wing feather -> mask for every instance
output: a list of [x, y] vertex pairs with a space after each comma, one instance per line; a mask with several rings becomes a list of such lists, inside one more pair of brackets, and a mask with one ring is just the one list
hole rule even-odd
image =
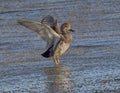
[[33, 31], [38, 33], [43, 40], [47, 42], [47, 44], [46, 48], [48, 48], [52, 46], [53, 45], [55, 47], [57, 43], [60, 39], [60, 35], [55, 32], [49, 25], [40, 23], [41, 22], [29, 21], [18, 21], [19, 24], [26, 27], [27, 28]]
[[60, 29], [60, 27], [57, 20], [52, 16], [48, 15], [49, 16], [45, 16], [41, 21], [41, 23], [47, 24], [48, 25], [58, 34], [62, 33], [61, 32]]

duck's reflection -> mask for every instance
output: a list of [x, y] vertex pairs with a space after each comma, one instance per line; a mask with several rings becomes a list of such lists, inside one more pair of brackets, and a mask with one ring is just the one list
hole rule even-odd
[[46, 82], [49, 93], [72, 93], [72, 79], [69, 77], [71, 77], [70, 74], [70, 68], [67, 66], [57, 66], [53, 67], [46, 67], [44, 70], [48, 78], [47, 77], [48, 81]]

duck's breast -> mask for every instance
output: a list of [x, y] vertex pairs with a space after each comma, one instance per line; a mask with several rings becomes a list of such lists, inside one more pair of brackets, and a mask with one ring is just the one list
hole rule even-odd
[[62, 41], [58, 44], [58, 45], [56, 49], [56, 53], [60, 54], [58, 55], [60, 56], [69, 48], [70, 44], [71, 43], [66, 43]]
[[63, 43], [61, 49], [61, 55], [69, 48], [70, 44], [71, 43]]

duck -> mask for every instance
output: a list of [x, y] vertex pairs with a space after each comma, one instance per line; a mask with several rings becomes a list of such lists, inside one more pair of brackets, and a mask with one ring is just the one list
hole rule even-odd
[[36, 21], [20, 20], [17, 22], [21, 25], [33, 31], [38, 33], [42, 39], [46, 42], [46, 48], [45, 52], [41, 54], [43, 57], [48, 58], [52, 58], [55, 64], [56, 65], [60, 65], [60, 63], [61, 63], [59, 59], [60, 59], [60, 58], [68, 49], [72, 41], [72, 36], [71, 32], [75, 32], [74, 31], [71, 27], [71, 24], [68, 22], [64, 22], [60, 27], [58, 22], [53, 16], [47, 15], [49, 16], [45, 16], [41, 21], [42, 22]]

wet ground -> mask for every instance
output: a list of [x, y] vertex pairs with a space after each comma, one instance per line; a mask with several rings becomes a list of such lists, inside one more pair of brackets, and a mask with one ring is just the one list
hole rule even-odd
[[[120, 93], [120, 1], [118, 0], [43, 0], [1, 0], [0, 3], [0, 93]], [[43, 58], [41, 55], [45, 46], [45, 43], [39, 37], [37, 34], [17, 24], [17, 20], [31, 20], [40, 21], [45, 15], [51, 15], [58, 19], [60, 24], [66, 21], [68, 21], [72, 24], [72, 28], [77, 31], [73, 34], [73, 41], [69, 50], [60, 58], [62, 66], [55, 66], [52, 60]]]

